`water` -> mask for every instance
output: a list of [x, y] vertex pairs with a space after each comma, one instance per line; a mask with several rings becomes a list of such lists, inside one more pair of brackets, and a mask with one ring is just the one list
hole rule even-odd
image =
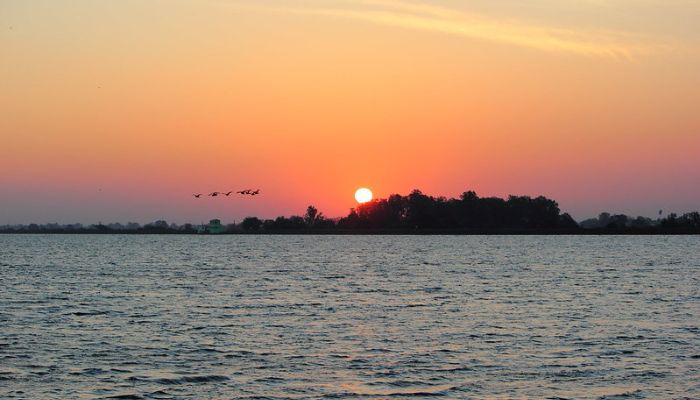
[[96, 398], [149, 399], [206, 399], [261, 398], [284, 399], [441, 397], [446, 398], [700, 398], [700, 237], [687, 237], [360, 236], [166, 236], [0, 235], [0, 399], [41, 399]]

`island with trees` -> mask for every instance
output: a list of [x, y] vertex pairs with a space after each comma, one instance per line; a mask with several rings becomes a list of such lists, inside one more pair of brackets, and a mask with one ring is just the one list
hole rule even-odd
[[328, 218], [313, 206], [309, 206], [303, 215], [266, 219], [250, 216], [238, 223], [222, 224], [220, 220], [214, 219], [208, 224], [170, 224], [162, 220], [143, 225], [132, 222], [125, 224], [118, 223], [86, 225], [78, 224], [61, 225], [56, 223], [0, 226], [0, 233], [90, 233], [101, 234], [110, 233], [133, 234], [700, 234], [700, 212], [689, 212], [682, 215], [670, 214], [663, 218], [634, 217], [601, 213], [598, 217], [577, 222], [568, 214], [561, 211], [557, 202], [543, 196], [535, 197], [510, 195], [507, 199], [496, 197], [480, 197], [473, 191], [467, 191], [457, 198], [434, 197], [415, 190], [407, 195], [395, 194], [383, 199], [378, 199], [359, 205], [342, 218]]

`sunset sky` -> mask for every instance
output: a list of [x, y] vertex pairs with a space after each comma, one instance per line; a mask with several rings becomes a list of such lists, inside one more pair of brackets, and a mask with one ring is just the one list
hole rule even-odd
[[[377, 198], [418, 188], [429, 194], [452, 197], [470, 189], [482, 196], [546, 195], [579, 220], [605, 211], [653, 216], [660, 210], [682, 212], [700, 208], [700, 0], [410, 0], [168, 0], [70, 1], [0, 0], [0, 224], [39, 222], [121, 222], [239, 220], [248, 215], [270, 217], [302, 213], [311, 203], [330, 217], [345, 215], [356, 203], [353, 196], [357, 187], [370, 187]], [[261, 188], [261, 196], [193, 199], [192, 193]]]

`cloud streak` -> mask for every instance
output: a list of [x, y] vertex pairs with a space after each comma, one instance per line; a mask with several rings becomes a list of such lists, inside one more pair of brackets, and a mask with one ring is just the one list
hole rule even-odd
[[315, 15], [356, 20], [386, 26], [430, 32], [437, 32], [466, 38], [493, 42], [553, 52], [560, 52], [585, 56], [606, 57], [631, 60], [637, 57], [657, 52], [667, 47], [656, 43], [648, 37], [624, 32], [598, 29], [567, 29], [529, 24], [516, 20], [500, 19], [464, 11], [422, 3], [399, 0], [349, 0], [336, 7], [322, 7], [310, 5], [287, 8], [269, 8], [269, 10], [307, 15]]

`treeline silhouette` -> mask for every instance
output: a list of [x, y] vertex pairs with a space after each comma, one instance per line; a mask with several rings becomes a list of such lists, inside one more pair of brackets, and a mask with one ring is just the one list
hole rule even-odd
[[657, 233], [690, 233], [695, 234], [700, 233], [700, 212], [690, 212], [679, 216], [673, 212], [664, 218], [660, 218], [656, 220], [646, 217], [641, 216], [633, 217], [622, 214], [611, 215], [610, 213], [604, 212], [597, 217], [585, 220], [579, 223], [581, 230], [592, 232], [612, 233], [616, 232], [625, 233], [644, 233], [648, 232]]
[[578, 225], [569, 214], [560, 212], [558, 205], [555, 201], [542, 196], [534, 198], [526, 196], [511, 196], [507, 199], [492, 197], [481, 198], [473, 191], [464, 192], [458, 199], [424, 195], [420, 190], [415, 190], [407, 196], [392, 195], [385, 199], [380, 199], [360, 206], [338, 222], [338, 226], [353, 229], [385, 229], [407, 231], [415, 230], [420, 231], [446, 230], [467, 231], [519, 231], [530, 230], [565, 231], [578, 229]]
[[88, 233], [104, 233], [147, 234], [172, 234], [176, 233], [185, 234], [191, 234], [198, 233], [197, 225], [187, 223], [182, 225], [174, 224], [170, 224], [162, 220], [143, 225], [135, 222], [130, 222], [125, 224], [119, 223], [99, 224], [84, 225], [80, 223], [68, 224], [62, 224], [52, 223], [46, 224], [8, 225], [0, 226], [0, 233], [67, 233], [71, 234]]
[[327, 218], [313, 206], [309, 206], [304, 215], [266, 219], [248, 217], [239, 223], [222, 225], [219, 220], [213, 220], [208, 224], [170, 224], [162, 220], [141, 226], [136, 223], [121, 224], [117, 223], [84, 226], [80, 224], [62, 225], [57, 224], [0, 226], [1, 233], [104, 233], [171, 234], [222, 233], [226, 234], [255, 233], [281, 234], [288, 233], [331, 233], [440, 234], [665, 234], [700, 234], [700, 213], [692, 212], [680, 216], [673, 214], [654, 220], [644, 217], [633, 217], [601, 213], [598, 217], [577, 223], [568, 213], [562, 213], [556, 201], [545, 197], [510, 196], [506, 199], [495, 197], [480, 197], [473, 191], [464, 192], [459, 198], [451, 198], [428, 196], [417, 189], [405, 196], [394, 194], [385, 199], [377, 199], [350, 210], [347, 216], [336, 219]]

